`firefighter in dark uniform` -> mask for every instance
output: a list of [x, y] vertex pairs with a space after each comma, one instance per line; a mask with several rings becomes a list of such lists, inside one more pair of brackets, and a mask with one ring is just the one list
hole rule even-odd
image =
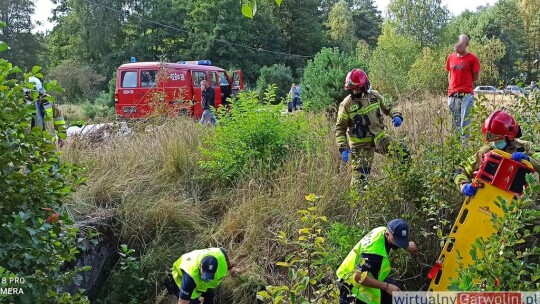
[[456, 171], [455, 178], [455, 182], [461, 192], [466, 196], [474, 196], [478, 190], [471, 183], [475, 171], [479, 170], [485, 154], [494, 149], [498, 149], [511, 154], [513, 160], [518, 161], [525, 160], [529, 161], [537, 172], [540, 172], [540, 151], [534, 147], [531, 142], [516, 139], [521, 137], [521, 130], [516, 120], [508, 113], [501, 111], [496, 111], [487, 118], [483, 125], [482, 130], [484, 140], [487, 144], [482, 147], [476, 154], [464, 161]]
[[336, 125], [336, 139], [343, 162], [350, 162], [353, 173], [352, 184], [363, 184], [371, 171], [371, 166], [375, 152], [386, 154], [393, 152], [401, 153], [403, 158], [409, 156], [405, 149], [400, 149], [398, 144], [386, 133], [383, 118], [383, 114], [391, 117], [394, 127], [400, 127], [403, 120], [402, 115], [398, 109], [388, 104], [384, 97], [375, 90], [371, 90], [369, 80], [366, 73], [360, 69], [353, 69], [347, 76], [345, 82], [345, 89], [351, 93], [340, 103]]

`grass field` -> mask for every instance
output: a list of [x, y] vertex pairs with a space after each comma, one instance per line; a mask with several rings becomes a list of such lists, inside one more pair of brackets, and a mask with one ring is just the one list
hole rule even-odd
[[85, 113], [83, 108], [82, 105], [76, 104], [62, 104], [58, 106], [64, 115], [64, 118], [69, 121], [73, 121], [88, 120], [88, 118]]
[[[466, 147], [449, 132], [449, 115], [445, 97], [423, 96], [414, 100], [402, 101], [400, 105], [404, 115], [404, 124], [400, 129], [389, 128], [390, 134], [396, 139], [407, 144], [412, 153], [412, 164], [405, 169], [394, 160], [377, 155], [370, 189], [362, 193], [350, 192], [350, 173], [347, 165], [342, 163], [334, 142], [333, 121], [322, 114], [302, 113], [288, 117], [296, 120], [298, 115], [307, 115], [314, 148], [310, 153], [292, 153], [278, 169], [269, 173], [254, 167], [237, 183], [227, 185], [204, 178], [205, 172], [199, 165], [202, 158], [199, 148], [203, 139], [211, 135], [214, 129], [202, 127], [189, 118], [180, 118], [161, 123], [160, 127], [126, 137], [116, 137], [104, 142], [94, 143], [80, 139], [69, 144], [64, 151], [64, 160], [87, 167], [87, 184], [76, 193], [69, 209], [77, 216], [104, 210], [114, 210], [122, 225], [117, 237], [140, 253], [141, 270], [147, 279], [142, 289], [146, 289], [144, 301], [151, 302], [169, 301], [166, 296], [160, 295], [162, 274], [182, 253], [198, 248], [221, 245], [228, 250], [233, 260], [245, 270], [239, 278], [229, 278], [224, 282], [222, 303], [253, 303], [256, 291], [266, 283], [280, 284], [284, 274], [274, 265], [289, 253], [275, 241], [279, 230], [293, 235], [303, 225], [298, 220], [297, 211], [305, 207], [304, 196], [310, 192], [322, 196], [317, 206], [331, 223], [340, 223], [366, 231], [392, 218], [403, 217], [411, 223], [413, 236], [420, 244], [421, 255], [415, 259], [398, 255], [393, 276], [404, 280], [410, 290], [426, 289], [427, 284], [423, 278], [439, 254], [441, 235], [446, 232], [461, 204], [461, 196], [454, 186], [451, 178], [453, 170], [464, 157], [471, 155], [481, 143], [478, 133], [488, 107], [498, 108], [500, 104], [508, 105], [512, 101], [496, 97], [482, 102], [471, 126], [475, 131]], [[338, 264], [344, 253], [336, 251], [331, 263]], [[72, 106], [67, 111], [80, 114], [80, 107]]]

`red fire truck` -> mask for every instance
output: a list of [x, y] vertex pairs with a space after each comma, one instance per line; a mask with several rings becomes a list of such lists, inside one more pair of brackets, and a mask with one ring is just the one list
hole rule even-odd
[[234, 71], [230, 77], [224, 69], [212, 66], [210, 61], [206, 60], [198, 61], [183, 61], [175, 63], [151, 62], [144, 62], [123, 64], [118, 68], [115, 95], [115, 106], [117, 117], [121, 119], [135, 119], [148, 117], [157, 107], [167, 109], [169, 114], [187, 113], [199, 119], [202, 115], [200, 82], [206, 79], [215, 91], [215, 104], [218, 108], [226, 98], [233, 96], [244, 88], [241, 70]]

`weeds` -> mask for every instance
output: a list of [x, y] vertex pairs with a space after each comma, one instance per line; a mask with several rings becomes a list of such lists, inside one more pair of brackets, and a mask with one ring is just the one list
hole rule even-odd
[[102, 302], [106, 303], [110, 302], [115, 303], [129, 303], [131, 304], [140, 303], [138, 299], [142, 299], [147, 297], [144, 287], [145, 278], [141, 270], [141, 265], [135, 256], [136, 250], [129, 248], [126, 244], [122, 244], [119, 253], [120, 259], [116, 267], [118, 270], [113, 269], [113, 276], [108, 279], [121, 288], [111, 288], [110, 291]]
[[319, 214], [315, 203], [319, 198], [312, 194], [305, 196], [305, 198], [308, 203], [308, 208], [297, 211], [300, 215], [299, 219], [305, 227], [298, 230], [298, 238], [294, 241], [289, 240], [285, 232], [280, 231], [278, 237], [279, 242], [291, 252], [285, 259], [285, 261], [276, 263], [276, 265], [287, 269], [287, 279], [285, 279], [285, 284], [278, 286], [267, 286], [265, 291], [258, 292], [258, 299], [276, 304], [283, 303], [335, 303], [339, 296], [339, 293], [334, 283], [329, 283], [328, 274], [332, 274], [334, 269], [325, 262], [325, 258], [329, 256], [328, 248], [324, 234], [326, 228], [327, 218]]
[[[205, 139], [200, 149], [204, 158], [199, 162], [205, 173], [205, 178], [214, 179], [229, 183], [246, 176], [248, 172], [254, 169], [263, 173], [277, 168], [298, 147], [302, 148], [306, 132], [307, 120], [303, 117], [292, 119], [281, 114], [279, 106], [259, 106], [258, 96], [253, 92], [241, 92], [237, 98], [232, 100], [232, 109], [227, 113], [221, 112], [222, 116], [219, 124], [212, 135]], [[272, 99], [275, 95], [271, 90], [265, 93], [266, 99]]]
[[[64, 158], [87, 167], [88, 184], [76, 194], [71, 208], [83, 212], [104, 208], [116, 208], [121, 224], [120, 239], [141, 253], [139, 261], [142, 271], [150, 279], [143, 285], [148, 297], [140, 298], [141, 302], [159, 293], [160, 276], [182, 254], [191, 250], [213, 246], [225, 247], [237, 264], [246, 270], [239, 278], [226, 278], [219, 291], [223, 303], [252, 304], [255, 300], [255, 293], [265, 286], [291, 286], [287, 274], [276, 263], [285, 259], [292, 251], [275, 240], [279, 230], [293, 236], [307, 225], [298, 219], [298, 211], [305, 209], [305, 193], [317, 193], [322, 197], [313, 203], [319, 216], [326, 216], [331, 225], [325, 228], [325, 248], [330, 254], [323, 259], [333, 271], [363, 233], [386, 223], [393, 218], [406, 218], [410, 224], [412, 236], [418, 243], [421, 254], [417, 259], [393, 259], [396, 273], [392, 276], [404, 281], [408, 290], [426, 289], [428, 282], [422, 279], [436, 260], [446, 236], [462, 204], [462, 197], [453, 182], [453, 172], [460, 162], [474, 153], [481, 144], [481, 124], [491, 110], [488, 105], [493, 101], [479, 98], [472, 119], [468, 144], [462, 145], [458, 134], [451, 133], [445, 97], [411, 96], [399, 99], [405, 121], [401, 128], [387, 130], [395, 139], [406, 144], [412, 153], [410, 165], [405, 166], [395, 159], [376, 156], [368, 189], [361, 191], [350, 191], [350, 169], [340, 161], [333, 133], [333, 121], [320, 114], [281, 115], [278, 108], [258, 103], [255, 93], [244, 92], [236, 101], [230, 113], [217, 111], [222, 125], [215, 128], [201, 128], [196, 122], [183, 118], [163, 121], [157, 126], [144, 126], [128, 137], [119, 137], [96, 146], [83, 142], [71, 143], [65, 152]], [[531, 136], [528, 130], [537, 130], [534, 114], [526, 112], [523, 105], [524, 135]], [[536, 110], [533, 99], [521, 101]], [[328, 272], [325, 279], [334, 280], [334, 272]]]

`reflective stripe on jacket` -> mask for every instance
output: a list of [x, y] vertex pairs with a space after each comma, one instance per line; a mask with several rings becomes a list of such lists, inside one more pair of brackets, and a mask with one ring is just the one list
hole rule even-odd
[[[36, 126], [41, 127], [55, 137], [58, 136], [65, 139], [65, 135], [66, 131], [65, 129], [66, 123], [62, 113], [60, 109], [53, 103], [44, 99], [49, 95], [44, 95], [46, 96], [41, 97], [39, 101], [35, 103], [36, 108], [36, 112], [33, 118], [35, 122]], [[26, 102], [32, 102], [31, 100]], [[44, 117], [38, 117], [42, 115]]]
[[354, 278], [359, 271], [356, 266], [360, 263], [361, 254], [365, 253], [374, 254], [382, 256], [382, 263], [377, 280], [384, 281], [390, 273], [391, 269], [390, 263], [386, 249], [384, 232], [386, 231], [386, 227], [379, 227], [374, 229], [361, 239], [350, 252], [336, 272], [338, 278], [344, 282], [353, 286], [351, 293], [364, 302], [368, 304], [380, 304], [381, 296], [381, 290], [376, 288], [370, 288], [359, 284]]
[[[339, 107], [335, 133], [336, 141], [340, 151], [350, 148], [354, 150], [355, 147], [364, 146], [373, 142], [383, 137], [385, 128], [382, 114], [392, 117], [401, 116], [399, 110], [388, 103], [385, 98], [376, 91], [373, 90], [363, 98], [353, 98], [350, 94], [340, 103]], [[366, 132], [361, 137], [355, 129], [355, 119], [363, 118], [366, 126]]]

